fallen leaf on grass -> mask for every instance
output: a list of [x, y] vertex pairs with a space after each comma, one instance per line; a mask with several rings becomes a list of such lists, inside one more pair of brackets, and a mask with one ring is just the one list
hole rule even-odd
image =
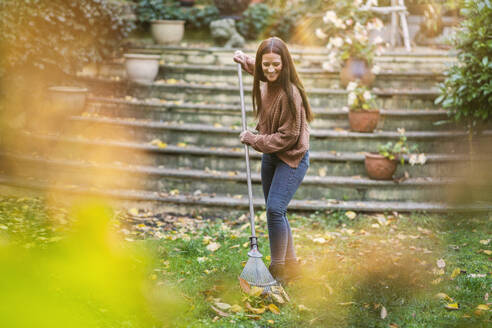
[[479, 250], [479, 254], [481, 252], [485, 254], [490, 256], [491, 254], [492, 256], [492, 250]]
[[274, 304], [273, 303], [268, 305], [268, 309], [273, 313], [275, 314], [279, 314], [281, 313], [279, 308]]
[[247, 294], [249, 294], [251, 290], [251, 287], [249, 283], [244, 279], [240, 277], [238, 277], [240, 286], [242, 291]]
[[215, 306], [221, 310], [227, 311], [227, 310], [231, 308], [231, 305], [226, 303], [219, 302], [215, 302]]
[[451, 274], [451, 279], [453, 279], [457, 277], [461, 272], [461, 269], [459, 268], [455, 268]]
[[212, 305], [211, 306], [211, 307], [214, 311], [216, 313], [220, 316], [224, 317], [228, 317], [230, 315], [218, 309]]
[[239, 305], [237, 304], [235, 304], [231, 306], [230, 311], [235, 313], [242, 312], [243, 310], [243, 308]]
[[263, 292], [264, 291], [263, 288], [255, 286], [254, 286], [250, 289], [249, 294], [249, 295], [257, 297], [261, 295]]
[[137, 208], [131, 208], [129, 211], [130, 214], [136, 216], [140, 215], [139, 214], [139, 213]]
[[251, 312], [255, 314], [263, 314], [265, 311], [266, 310], [265, 307], [260, 308], [256, 308], [252, 307], [250, 303], [248, 302], [246, 302], [245, 305], [246, 309]]
[[271, 293], [270, 295], [274, 301], [280, 304], [284, 304], [285, 302], [285, 301], [279, 294], [275, 293]]
[[381, 319], [385, 319], [387, 316], [387, 311], [385, 307], [383, 306], [382, 306], [380, 314]]
[[435, 297], [441, 299], [441, 300], [445, 300], [451, 302], [455, 301], [454, 300], [446, 294], [444, 293], [439, 293], [435, 295]]
[[480, 244], [484, 245], [488, 245], [490, 243], [491, 239], [486, 239], [488, 240], [480, 240]]
[[210, 243], [206, 248], [210, 251], [213, 252], [220, 248], [221, 246], [221, 245], [215, 242]]
[[489, 307], [487, 304], [481, 304], [477, 306], [476, 309], [482, 311], [489, 311], [490, 308]]
[[460, 308], [458, 303], [450, 303], [445, 305], [445, 309], [450, 310], [459, 310], [459, 308]]

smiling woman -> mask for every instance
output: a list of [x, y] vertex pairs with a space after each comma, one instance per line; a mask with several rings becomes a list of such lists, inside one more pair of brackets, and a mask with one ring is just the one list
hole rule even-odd
[[242, 65], [243, 69], [254, 75], [253, 98], [253, 108], [258, 120], [257, 129], [259, 133], [255, 134], [249, 131], [241, 132], [240, 141], [263, 153], [262, 159], [261, 178], [267, 212], [267, 217], [271, 256], [270, 272], [277, 281], [284, 282], [291, 280], [299, 276], [299, 266], [297, 260], [291, 230], [286, 215], [288, 205], [302, 181], [309, 166], [309, 132], [308, 123], [314, 118], [302, 84], [298, 76], [286, 44], [280, 38], [272, 37], [262, 42], [258, 48], [255, 60], [240, 51], [235, 52], [234, 60]]

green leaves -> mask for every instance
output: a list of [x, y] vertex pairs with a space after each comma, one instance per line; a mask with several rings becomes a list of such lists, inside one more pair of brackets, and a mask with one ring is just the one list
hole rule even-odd
[[435, 100], [435, 104], [440, 104], [448, 110], [448, 114], [455, 122], [464, 122], [470, 130], [483, 127], [486, 121], [490, 119], [492, 109], [490, 105], [491, 100], [489, 96], [492, 92], [492, 62], [489, 57], [492, 52], [492, 42], [489, 37], [492, 33], [492, 9], [490, 0], [482, 1], [473, 1], [467, 0], [462, 11], [466, 18], [462, 24], [463, 28], [458, 31], [453, 43], [459, 52], [458, 57], [459, 63], [450, 68], [447, 74], [448, 78], [440, 87], [441, 95]]

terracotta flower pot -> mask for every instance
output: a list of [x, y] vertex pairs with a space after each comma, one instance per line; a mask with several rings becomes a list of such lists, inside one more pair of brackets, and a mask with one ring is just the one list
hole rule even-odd
[[371, 179], [380, 180], [391, 180], [393, 175], [396, 170], [398, 162], [397, 159], [391, 160], [379, 154], [373, 153], [365, 153], [365, 167], [368, 175]]
[[149, 83], [153, 82], [156, 77], [158, 73], [160, 56], [158, 55], [134, 54], [124, 54], [125, 61], [125, 65], [128, 77], [131, 81], [145, 83]]
[[340, 79], [341, 83], [344, 88], [351, 82], [359, 80], [359, 84], [364, 85], [368, 87], [371, 85], [374, 79], [374, 75], [371, 71], [371, 68], [364, 59], [350, 58], [345, 62], [341, 71], [340, 72]]
[[348, 114], [349, 122], [351, 131], [360, 132], [373, 132], [377, 126], [380, 116], [379, 110], [373, 110], [367, 111], [369, 110], [354, 111], [350, 110]]
[[184, 28], [185, 20], [155, 20], [151, 22], [151, 33], [153, 38], [156, 43], [166, 45], [174, 44], [178, 44], [182, 40], [184, 33]]

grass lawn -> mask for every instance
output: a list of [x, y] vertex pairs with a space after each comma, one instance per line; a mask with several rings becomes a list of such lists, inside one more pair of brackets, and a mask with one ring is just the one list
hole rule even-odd
[[[283, 305], [276, 300], [241, 293], [237, 279], [247, 258], [249, 227], [246, 216], [206, 219], [132, 209], [128, 211], [109, 211], [99, 205], [81, 206], [74, 210], [31, 198], [0, 198], [0, 281], [10, 281], [14, 286], [25, 285], [33, 281], [31, 289], [0, 289], [0, 316], [29, 308], [24, 302], [15, 303], [16, 298], [33, 298], [34, 316], [38, 314], [38, 326], [57, 327], [47, 316], [64, 316], [73, 322], [72, 326], [137, 327], [272, 327], [490, 327], [492, 323], [489, 296], [492, 291], [491, 242], [492, 220], [490, 215], [440, 215], [391, 213], [366, 215], [349, 212], [316, 213], [305, 216], [293, 214], [289, 216], [299, 257], [304, 265], [304, 278], [285, 288], [291, 301]], [[269, 255], [265, 212], [258, 212], [257, 218], [261, 252]], [[13, 326], [23, 327], [27, 318], [12, 315], [6, 319]], [[26, 276], [21, 268], [31, 268], [36, 274]]]

